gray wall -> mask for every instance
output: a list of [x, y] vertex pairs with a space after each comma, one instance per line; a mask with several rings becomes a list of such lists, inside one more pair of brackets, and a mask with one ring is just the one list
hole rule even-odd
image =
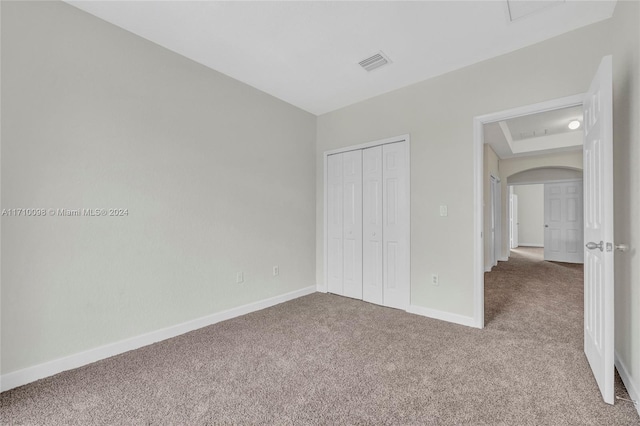
[[[133, 336], [315, 284], [314, 271], [314, 145], [317, 119], [312, 115], [131, 34], [61, 2], [2, 2], [2, 208], [128, 208], [128, 217], [2, 217], [2, 374]], [[245, 271], [245, 284], [235, 284], [236, 271]], [[272, 278], [272, 265], [280, 265], [280, 277]]]
[[[470, 318], [473, 314], [474, 251], [473, 242], [474, 207], [473, 192], [474, 184], [473, 117], [480, 115], [585, 92], [588, 88], [602, 57], [611, 52], [611, 28], [608, 20], [566, 34], [547, 41], [379, 96], [321, 116], [318, 120], [316, 175], [317, 228], [316, 239], [316, 273], [318, 283], [323, 284], [323, 182], [322, 153], [327, 150], [409, 133], [411, 138], [411, 303], [418, 306], [460, 315]], [[429, 278], [432, 273], [439, 273], [439, 286], [430, 285]], [[449, 205], [448, 217], [439, 217], [440, 204]]]
[[640, 254], [638, 250], [640, 244], [640, 6], [639, 2], [618, 1], [612, 21], [614, 46], [613, 50], [614, 150], [614, 212], [615, 216], [614, 229], [616, 243], [628, 243], [632, 249], [625, 253], [617, 252], [615, 256], [615, 272], [616, 330], [615, 343], [619, 369], [624, 368], [631, 377], [633, 383], [627, 383], [636, 399], [640, 399]]
[[518, 196], [518, 221], [519, 225], [518, 232], [518, 242], [519, 246], [543, 247], [544, 243], [544, 185], [540, 184], [534, 185], [517, 185], [513, 187], [514, 194]]

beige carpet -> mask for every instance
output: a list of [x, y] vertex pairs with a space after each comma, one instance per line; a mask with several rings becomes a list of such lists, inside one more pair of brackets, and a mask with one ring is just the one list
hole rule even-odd
[[[522, 250], [486, 277], [487, 329], [476, 330], [336, 296], [316, 294], [209, 327], [3, 393], [0, 397], [2, 424], [66, 425], [115, 424], [313, 424], [536, 425], [636, 425], [640, 422], [632, 404], [618, 401], [614, 407], [603, 403], [582, 351], [582, 269], [576, 266], [541, 262], [534, 252]], [[616, 394], [628, 397], [618, 381]]]

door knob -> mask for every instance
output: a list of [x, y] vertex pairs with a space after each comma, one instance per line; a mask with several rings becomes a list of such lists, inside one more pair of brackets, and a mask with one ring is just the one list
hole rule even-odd
[[599, 241], [601, 242], [597, 244], [594, 242], [589, 242], [586, 244], [586, 248], [590, 249], [588, 250], [593, 250], [597, 248], [602, 252], [604, 249], [603, 244], [604, 246], [603, 241]]

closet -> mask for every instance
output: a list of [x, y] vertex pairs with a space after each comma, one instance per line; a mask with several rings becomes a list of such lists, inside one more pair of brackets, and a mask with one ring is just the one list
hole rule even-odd
[[408, 139], [361, 148], [327, 154], [326, 181], [327, 211], [327, 288], [328, 292], [382, 305], [406, 310], [409, 305], [409, 250], [409, 182]]

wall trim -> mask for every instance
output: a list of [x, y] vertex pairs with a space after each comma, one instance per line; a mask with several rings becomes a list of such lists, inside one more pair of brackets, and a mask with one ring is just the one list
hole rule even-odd
[[519, 243], [517, 248], [524, 247], [528, 247], [543, 248], [544, 246], [543, 244], [525, 243]]
[[629, 398], [636, 401], [635, 407], [640, 417], [640, 385], [635, 383], [634, 382], [626, 366], [622, 361], [617, 351], [615, 353], [615, 365], [618, 372], [629, 394]]
[[73, 369], [113, 356], [136, 349], [223, 321], [251, 313], [316, 292], [316, 286], [314, 285], [297, 290], [209, 315], [168, 327], [91, 349], [16, 371], [5, 374], [0, 377], [0, 391], [4, 391], [36, 381], [56, 374], [65, 371]]
[[406, 312], [431, 318], [474, 328], [482, 328], [484, 327], [479, 327], [474, 317], [465, 316], [458, 314], [438, 310], [414, 305], [410, 305]]

